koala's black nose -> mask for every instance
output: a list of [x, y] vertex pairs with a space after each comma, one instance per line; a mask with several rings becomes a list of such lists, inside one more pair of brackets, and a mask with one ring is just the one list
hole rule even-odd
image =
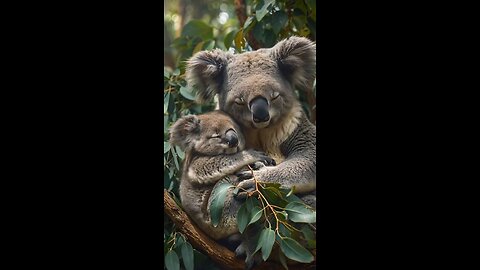
[[269, 120], [270, 118], [268, 108], [268, 103], [266, 99], [262, 97], [257, 97], [250, 102], [250, 109], [252, 113], [253, 117], [253, 121], [257, 123], [261, 122], [265, 122]]
[[229, 147], [236, 147], [238, 144], [238, 137], [235, 131], [231, 129], [226, 132], [226, 137], [225, 137]]

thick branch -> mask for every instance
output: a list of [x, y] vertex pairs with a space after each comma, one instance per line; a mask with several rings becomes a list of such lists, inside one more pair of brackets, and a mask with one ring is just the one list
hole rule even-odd
[[[205, 254], [218, 264], [222, 269], [235, 270], [241, 270], [245, 269], [245, 262], [237, 258], [233, 252], [213, 240], [197, 227], [187, 215], [176, 203], [171, 197], [166, 189], [164, 189], [164, 210], [165, 212], [177, 226], [178, 230], [186, 236], [193, 247]], [[283, 269], [281, 265], [269, 262], [264, 262], [254, 269], [274, 270]], [[289, 265], [290, 270], [300, 269], [305, 270], [315, 266], [315, 261], [311, 264]]]
[[164, 190], [164, 196], [165, 212], [177, 226], [177, 227], [188, 239], [194, 248], [201, 251], [222, 267], [226, 269], [235, 269], [242, 270], [246, 267], [243, 261], [235, 257], [234, 253], [211, 239], [196, 226], [192, 222], [185, 212], [178, 206], [165, 189]]

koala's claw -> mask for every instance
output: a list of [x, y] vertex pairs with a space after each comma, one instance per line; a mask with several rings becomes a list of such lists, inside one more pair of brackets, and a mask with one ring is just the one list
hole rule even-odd
[[236, 196], [234, 192], [234, 198], [238, 200], [242, 200], [246, 199], [247, 195], [247, 193], [252, 191], [255, 190], [255, 182], [253, 179], [249, 179], [241, 182], [237, 185], [238, 193], [237, 191]]
[[266, 165], [264, 166], [276, 166], [276, 163], [274, 159], [267, 156], [262, 162]]
[[256, 162], [249, 165], [253, 170], [257, 170], [260, 169], [260, 168], [265, 166], [266, 164], [263, 163], [265, 162], [259, 161]]
[[239, 178], [238, 180], [240, 181], [249, 179], [253, 178], [253, 173], [249, 170], [242, 170], [244, 171], [237, 172], [235, 175]]

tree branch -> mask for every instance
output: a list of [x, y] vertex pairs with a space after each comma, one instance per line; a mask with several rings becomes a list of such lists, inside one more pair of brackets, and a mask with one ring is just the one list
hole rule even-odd
[[[236, 257], [233, 252], [213, 240], [197, 227], [187, 215], [176, 203], [171, 197], [167, 190], [164, 188], [164, 211], [176, 225], [179, 231], [187, 237], [189, 242], [194, 248], [200, 251], [209, 257], [223, 269], [234, 270], [241, 270], [245, 269], [245, 265], [244, 261]], [[264, 262], [253, 269], [277, 270], [284, 268], [281, 265], [270, 262]], [[316, 260], [310, 264], [296, 264], [288, 267], [291, 270], [297, 270], [314, 269]]]

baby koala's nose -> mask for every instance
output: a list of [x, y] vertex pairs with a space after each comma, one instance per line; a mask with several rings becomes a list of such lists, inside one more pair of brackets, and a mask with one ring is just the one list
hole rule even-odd
[[237, 147], [238, 145], [238, 137], [235, 131], [231, 129], [229, 130], [228, 130], [225, 137], [229, 147]]

